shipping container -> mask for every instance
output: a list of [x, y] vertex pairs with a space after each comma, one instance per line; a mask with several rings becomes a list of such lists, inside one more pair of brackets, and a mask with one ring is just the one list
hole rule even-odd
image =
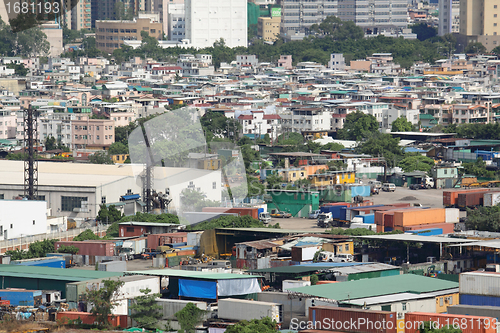
[[77, 255], [102, 256], [115, 256], [115, 244], [113, 241], [95, 240], [88, 240], [86, 241], [59, 241], [55, 243], [55, 249], [58, 250], [62, 245], [69, 246], [76, 246], [79, 250]]
[[500, 318], [500, 307], [496, 306], [482, 306], [462, 304], [456, 304], [458, 305], [448, 306], [447, 309], [447, 313], [451, 314], [462, 315], [483, 316], [495, 318]]
[[445, 222], [448, 223], [459, 223], [459, 218], [460, 210], [457, 208], [446, 208], [445, 211]]
[[237, 216], [250, 216], [255, 219], [258, 219], [259, 215], [259, 208], [243, 207], [236, 207], [232, 208], [222, 207], [204, 207], [203, 209], [202, 207], [202, 212], [221, 213], [234, 213], [239, 215]]
[[4, 300], [8, 300], [12, 306], [26, 306], [37, 307], [42, 305], [42, 290], [36, 290], [16, 289], [12, 288], [10, 289], [0, 289], [0, 299]]
[[448, 208], [449, 207], [458, 207], [457, 198], [458, 200], [458, 195], [462, 193], [469, 193], [485, 191], [485, 189], [483, 188], [475, 188], [477, 189], [472, 189], [452, 190], [448, 190], [443, 192], [443, 203], [444, 207]]
[[494, 296], [478, 295], [460, 294], [460, 304], [470, 305], [481, 306], [493, 306], [500, 307], [500, 297]]
[[460, 274], [459, 279], [459, 290], [460, 294], [479, 295], [500, 297], [500, 273], [492, 272], [469, 272]]
[[[342, 215], [341, 214], [341, 213], [346, 212], [347, 206], [345, 205], [337, 205], [335, 206], [324, 206], [320, 208], [320, 211], [323, 213], [328, 213], [328, 212], [332, 213], [332, 218], [335, 219], [340, 219]], [[341, 209], [344, 208], [343, 210]]]
[[125, 261], [110, 261], [108, 262], [102, 262], [98, 263], [98, 271], [119, 272], [123, 272], [127, 271], [127, 262]]
[[[311, 306], [308, 312], [308, 320], [316, 323], [320, 323], [320, 327], [316, 327], [316, 329], [325, 330], [335, 330], [345, 332], [362, 333], [379, 333], [383, 332], [390, 333], [397, 333], [396, 312], [381, 311], [365, 310], [359, 309], [324, 306]], [[353, 321], [358, 325], [350, 325]]]
[[66, 268], [66, 261], [64, 257], [46, 257], [42, 258], [28, 259], [11, 261], [11, 264], [16, 264], [24, 266], [39, 266], [43, 267], [62, 268]]
[[388, 227], [390, 228], [394, 228], [394, 215], [395, 211], [390, 211], [392, 212], [387, 212], [384, 216], [384, 221], [383, 226], [387, 228]]
[[468, 193], [461, 193], [458, 195], [457, 202], [458, 208], [476, 207], [483, 206], [483, 202], [484, 194], [488, 192], [488, 189], [483, 191]]
[[308, 286], [312, 285], [310, 281], [300, 280], [283, 280], [282, 283], [282, 291], [285, 292], [286, 292], [291, 289], [296, 288]]
[[162, 314], [162, 320], [177, 320], [175, 314], [183, 309], [187, 304], [192, 303], [199, 309], [205, 311], [207, 310], [207, 303], [202, 301], [188, 300], [164, 299], [156, 299], [155, 303], [161, 307], [160, 311]]
[[343, 202], [335, 202], [333, 203], [326, 203], [321, 206], [321, 207], [332, 206], [340, 206], [351, 207], [351, 203]]
[[454, 232], [454, 230], [455, 224], [451, 223], [434, 223], [436, 224], [431, 224], [415, 225], [403, 227], [403, 231], [406, 232], [417, 231], [427, 229], [440, 229], [442, 230], [442, 234], [449, 234]]
[[[74, 312], [67, 311], [63, 312], [56, 312], [56, 321], [62, 324], [68, 324], [69, 320], [75, 321], [76, 320], [81, 320], [82, 324], [90, 325], [94, 325], [96, 320], [95, 316], [90, 313], [84, 312]], [[128, 315], [117, 315], [119, 316], [108, 315], [108, 321], [113, 327], [128, 328]]]
[[147, 248], [147, 237], [138, 237], [140, 238], [131, 239], [123, 241], [122, 245], [120, 248], [120, 254], [125, 255], [126, 255], [128, 259], [132, 259], [139, 258], [141, 253], [142, 253], [143, 249]]
[[200, 242], [203, 231], [200, 231], [196, 232], [191, 232], [187, 233], [187, 245], [190, 246], [200, 246]]
[[374, 219], [374, 215], [373, 213], [371, 214], [367, 214], [362, 216], [363, 220], [363, 223], [369, 224], [373, 224], [375, 223]]
[[175, 233], [152, 234], [147, 235], [147, 247], [150, 248], [155, 249], [166, 244], [187, 243], [187, 232], [177, 232]]
[[234, 320], [237, 321], [245, 320], [249, 321], [255, 319], [261, 319], [265, 317], [269, 317], [280, 325], [283, 321], [283, 305], [278, 303], [265, 302], [248, 300], [227, 298], [229, 299], [220, 299], [218, 302], [218, 319]]
[[448, 326], [460, 329], [462, 333], [496, 333], [496, 319], [491, 317], [475, 316], [429, 313], [409, 312], [405, 314], [405, 333], [417, 333], [424, 322], [432, 321], [433, 328], [437, 329]]
[[302, 262], [305, 261], [310, 261], [314, 259], [314, 254], [321, 249], [321, 246], [293, 246], [291, 250], [291, 255], [292, 261]]
[[433, 208], [427, 209], [418, 208], [414, 209], [406, 209], [399, 211], [394, 211], [394, 227], [402, 227], [406, 226], [423, 224], [440, 223], [445, 223], [445, 209], [441, 208]]
[[484, 194], [484, 200], [483, 202], [484, 206], [498, 206], [496, 205], [500, 204], [500, 192], [489, 192]]
[[347, 221], [351, 221], [353, 217], [357, 215], [368, 214], [374, 213], [374, 209], [378, 207], [382, 207], [385, 205], [372, 205], [370, 206], [352, 207], [346, 210], [346, 219]]

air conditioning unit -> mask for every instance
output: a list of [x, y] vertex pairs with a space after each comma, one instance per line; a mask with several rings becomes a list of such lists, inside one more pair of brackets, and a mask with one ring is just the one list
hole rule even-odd
[[397, 316], [398, 321], [400, 319], [404, 319], [404, 313], [399, 312], [398, 311]]

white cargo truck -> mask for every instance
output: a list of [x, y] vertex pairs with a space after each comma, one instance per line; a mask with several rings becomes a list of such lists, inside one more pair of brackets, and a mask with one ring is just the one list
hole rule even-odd
[[253, 319], [261, 319], [265, 317], [269, 317], [280, 325], [283, 321], [283, 305], [278, 303], [265, 302], [239, 299], [232, 299], [222, 299], [218, 301], [218, 318], [223, 319], [237, 321], [245, 320], [249, 321]]
[[147, 247], [146, 245], [147, 239], [144, 237], [143, 237], [135, 239], [129, 240], [124, 241], [120, 251], [120, 255], [126, 256], [129, 260], [140, 258], [141, 253], [143, 249]]

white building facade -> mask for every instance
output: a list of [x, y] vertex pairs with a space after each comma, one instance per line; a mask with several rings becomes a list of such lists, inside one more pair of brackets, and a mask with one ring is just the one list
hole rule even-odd
[[227, 46], [232, 48], [239, 46], [247, 47], [247, 0], [205, 0], [201, 1], [197, 0], [185, 0], [186, 24], [185, 26], [186, 38], [190, 40], [192, 46], [198, 48], [209, 47], [222, 38]]
[[439, 0], [438, 6], [439, 14], [439, 18], [438, 35], [441, 36], [448, 34], [452, 32], [452, 25], [453, 21], [452, 8], [452, 0]]

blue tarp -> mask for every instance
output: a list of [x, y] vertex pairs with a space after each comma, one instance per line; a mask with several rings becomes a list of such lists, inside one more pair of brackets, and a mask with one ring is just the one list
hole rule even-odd
[[215, 299], [217, 298], [217, 282], [213, 281], [193, 280], [179, 279], [179, 296], [190, 297], [194, 298]]
[[133, 194], [129, 195], [125, 195], [121, 196], [123, 202], [124, 201], [131, 200], [135, 200], [140, 198], [140, 195], [138, 194]]

